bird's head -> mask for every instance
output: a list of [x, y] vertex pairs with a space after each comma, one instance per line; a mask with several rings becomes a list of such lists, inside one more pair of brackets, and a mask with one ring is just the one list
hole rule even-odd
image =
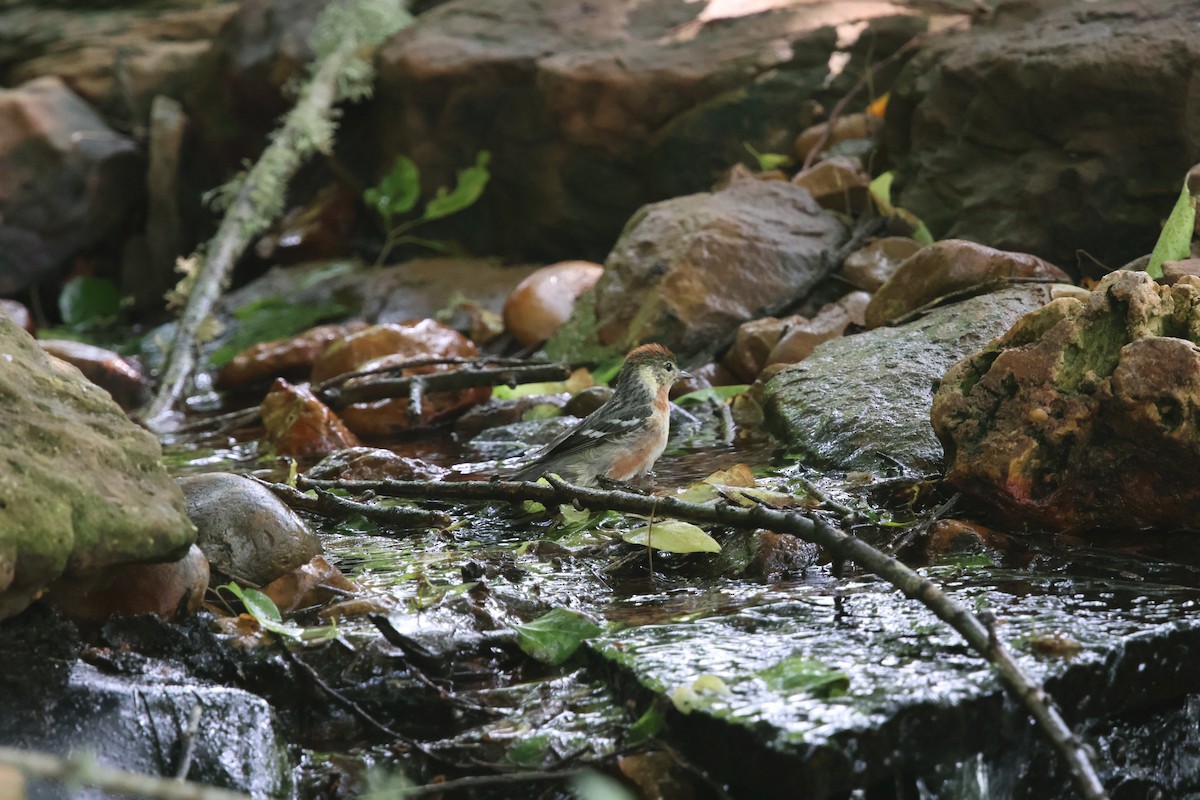
[[668, 390], [680, 377], [691, 377], [680, 369], [674, 354], [664, 346], [657, 344], [646, 344], [636, 348], [627, 355], [618, 378], [618, 389], [629, 381], [635, 380], [652, 390], [655, 394], [664, 389]]

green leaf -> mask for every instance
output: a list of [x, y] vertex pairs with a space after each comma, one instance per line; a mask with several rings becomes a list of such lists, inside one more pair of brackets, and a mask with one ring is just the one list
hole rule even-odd
[[723, 401], [743, 393], [749, 388], [748, 384], [733, 385], [705, 388], [682, 395], [674, 400], [676, 404], [683, 405], [714, 401]]
[[577, 509], [570, 505], [559, 505], [559, 513], [564, 523], [568, 525], [577, 525], [585, 523], [590, 519], [592, 512], [586, 508], [582, 509]]
[[621, 538], [626, 542], [668, 552], [681, 553], [704, 552], [721, 552], [721, 546], [710, 536], [696, 525], [676, 519], [666, 519], [649, 525], [643, 526], [622, 533]]
[[560, 664], [570, 657], [586, 639], [599, 635], [602, 629], [582, 614], [562, 608], [556, 608], [541, 617], [531, 622], [515, 626], [518, 646], [527, 654], [537, 660], [552, 665]]
[[793, 161], [791, 157], [785, 154], [771, 153], [760, 153], [749, 142], [743, 142], [744, 147], [756, 160], [758, 164], [758, 168], [763, 172], [770, 171], [790, 165]]
[[299, 639], [303, 637], [305, 631], [297, 626], [281, 622], [282, 618], [277, 607], [270, 598], [258, 590], [240, 587], [235, 583], [231, 582], [218, 588], [227, 590], [239, 599], [245, 607], [247, 612], [258, 622], [259, 626], [265, 630], [292, 638]]
[[665, 716], [657, 704], [652, 704], [650, 708], [629, 727], [626, 743], [627, 747], [636, 747], [656, 736], [665, 726]]
[[451, 215], [467, 208], [477, 201], [485, 189], [490, 177], [487, 165], [490, 159], [490, 153], [482, 150], [477, 156], [475, 165], [458, 171], [456, 188], [450, 193], [443, 187], [438, 190], [436, 197], [429, 201], [421, 218], [427, 222]]
[[339, 303], [313, 304], [299, 304], [279, 296], [271, 296], [249, 303], [234, 311], [233, 316], [241, 323], [229, 340], [215, 351], [210, 358], [210, 364], [214, 367], [223, 366], [248, 347], [261, 342], [284, 338], [300, 332], [323, 320], [346, 316], [352, 309]]
[[59, 310], [65, 324], [72, 326], [81, 325], [93, 325], [116, 317], [120, 310], [120, 296], [115, 284], [110, 280], [91, 277], [75, 277], [65, 285], [58, 299]]
[[1163, 277], [1162, 265], [1164, 261], [1183, 259], [1189, 257], [1194, 228], [1196, 212], [1196, 199], [1191, 196], [1185, 181], [1181, 194], [1167, 220], [1152, 252], [1146, 271], [1153, 278], [1158, 279]]
[[367, 189], [364, 193], [364, 200], [370, 206], [376, 209], [389, 224], [392, 217], [406, 213], [414, 208], [420, 196], [420, 171], [416, 164], [406, 156], [399, 155], [390, 172], [384, 176], [376, 188]]
[[759, 676], [775, 691], [789, 694], [803, 692], [819, 697], [836, 697], [845, 695], [849, 687], [849, 677], [845, 673], [831, 669], [818, 660], [800, 657], [791, 657], [759, 672]]
[[529, 768], [541, 766], [550, 748], [550, 737], [546, 734], [538, 734], [517, 741], [505, 752], [505, 761], [518, 766]]

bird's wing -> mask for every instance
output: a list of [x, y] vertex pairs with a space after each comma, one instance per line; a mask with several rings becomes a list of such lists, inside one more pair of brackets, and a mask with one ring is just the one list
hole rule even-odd
[[603, 406], [581, 421], [579, 425], [567, 431], [544, 447], [532, 460], [533, 464], [578, 452], [609, 440], [617, 439], [646, 425], [646, 415], [612, 413], [606, 412], [607, 406]]

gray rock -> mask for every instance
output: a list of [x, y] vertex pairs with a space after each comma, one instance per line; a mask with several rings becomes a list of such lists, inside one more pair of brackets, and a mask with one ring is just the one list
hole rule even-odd
[[1200, 69], [1200, 6], [1190, 0], [1131, 3], [1124, 0], [1051, 3], [1012, 3], [1013, 14], [1002, 3], [993, 23], [933, 42], [906, 67], [890, 95], [884, 138], [897, 172], [893, 192], [895, 202], [921, 216], [937, 238], [965, 238], [1008, 250], [1033, 253], [1063, 265], [1076, 264], [1079, 248], [1114, 267], [1153, 248], [1163, 219], [1177, 199], [1185, 173], [1200, 157], [1195, 133], [1200, 127], [1200, 105], [1180, 99], [1193, 97]]
[[[0, 743], [64, 756], [71, 753], [90, 752], [106, 765], [145, 775], [173, 775], [183, 748], [182, 738], [193, 706], [200, 705], [202, 715], [195, 742], [194, 759], [188, 777], [193, 781], [247, 793], [257, 798], [288, 797], [291, 789], [290, 762], [285, 744], [275, 728], [274, 716], [268, 701], [240, 689], [201, 685], [183, 675], [139, 675], [135, 677], [108, 675], [83, 662], [76, 662], [65, 685], [59, 690], [52, 705], [14, 729], [0, 719]], [[30, 797], [45, 800], [102, 800], [113, 796], [107, 792], [61, 783], [35, 781], [30, 784]], [[22, 702], [14, 696], [5, 706], [11, 714], [10, 704]]]
[[265, 487], [245, 477], [228, 473], [209, 473], [181, 478], [178, 482], [186, 498], [187, 512], [199, 531], [197, 543], [208, 559], [216, 579], [231, 579], [253, 586], [264, 586], [285, 573], [308, 562], [322, 551], [321, 543], [297, 515]]
[[605, 271], [595, 286], [578, 300], [573, 315], [548, 342], [546, 350], [552, 357], [566, 360], [622, 355], [634, 344], [654, 341], [665, 345], [686, 361], [702, 360], [731, 342], [740, 323], [771, 313], [805, 297], [832, 268], [831, 253], [846, 239], [846, 228], [831, 214], [821, 209], [806, 190], [785, 182], [743, 177], [714, 192], [689, 195], [646, 206], [633, 216], [606, 262]]
[[[669, 0], [640, 0], [631, 4], [570, 0], [450, 0], [429, 11], [382, 47], [376, 60], [380, 75], [369, 135], [382, 152], [372, 167], [378, 174], [400, 153], [413, 157], [432, 186], [454, 183], [454, 174], [480, 149], [492, 151], [492, 183], [479, 205], [465, 215], [460, 228], [470, 249], [550, 260], [603, 257], [630, 214], [646, 203], [705, 190], [730, 166], [748, 160], [743, 141], [765, 152], [788, 151], [792, 137], [814, 121], [810, 99], [823, 90], [836, 40], [834, 26], [862, 19], [855, 4], [820, 3], [811, 10], [781, 8], [754, 13], [721, 13], [709, 6]], [[872, 43], [874, 62], [911, 36], [923, 22], [911, 16], [907, 35], [874, 35], [875, 25], [860, 40]], [[872, 8], [874, 14], [912, 15], [906, 4], [882, 2]]]
[[116, 132], [57, 77], [43, 77], [10, 89], [0, 89], [0, 129], [7, 131], [0, 148], [0, 236], [0, 295], [15, 293], [27, 287], [54, 278], [73, 254], [123, 230], [142, 196], [141, 163], [134, 141]]
[[89, 576], [118, 564], [143, 561], [171, 561], [182, 556], [195, 539], [195, 531], [184, 512], [183, 496], [161, 464], [161, 449], [156, 437], [131, 422], [107, 393], [86, 380], [76, 368], [48, 357], [32, 337], [0, 314], [0, 619], [19, 611], [51, 581], [61, 576]]
[[766, 422], [784, 438], [790, 448], [824, 465], [843, 470], [882, 471], [898, 463], [917, 473], [939, 470], [943, 452], [929, 421], [934, 389], [947, 369], [1009, 329], [1019, 317], [1049, 301], [1048, 288], [1022, 285], [939, 308], [915, 322], [893, 328], [882, 328], [820, 344], [806, 360], [784, 369], [766, 385]]

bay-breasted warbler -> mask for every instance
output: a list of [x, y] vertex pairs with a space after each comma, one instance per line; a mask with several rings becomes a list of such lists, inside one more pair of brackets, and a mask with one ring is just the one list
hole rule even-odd
[[672, 352], [659, 344], [648, 344], [636, 348], [628, 354], [617, 377], [614, 394], [599, 408], [535, 455], [534, 459], [513, 476], [520, 480], [534, 480], [546, 474], [558, 474], [567, 481], [581, 485], [595, 485], [599, 480], [630, 481], [647, 473], [664, 451], [668, 439], [670, 408], [668, 393], [676, 380], [687, 375], [680, 370]]

